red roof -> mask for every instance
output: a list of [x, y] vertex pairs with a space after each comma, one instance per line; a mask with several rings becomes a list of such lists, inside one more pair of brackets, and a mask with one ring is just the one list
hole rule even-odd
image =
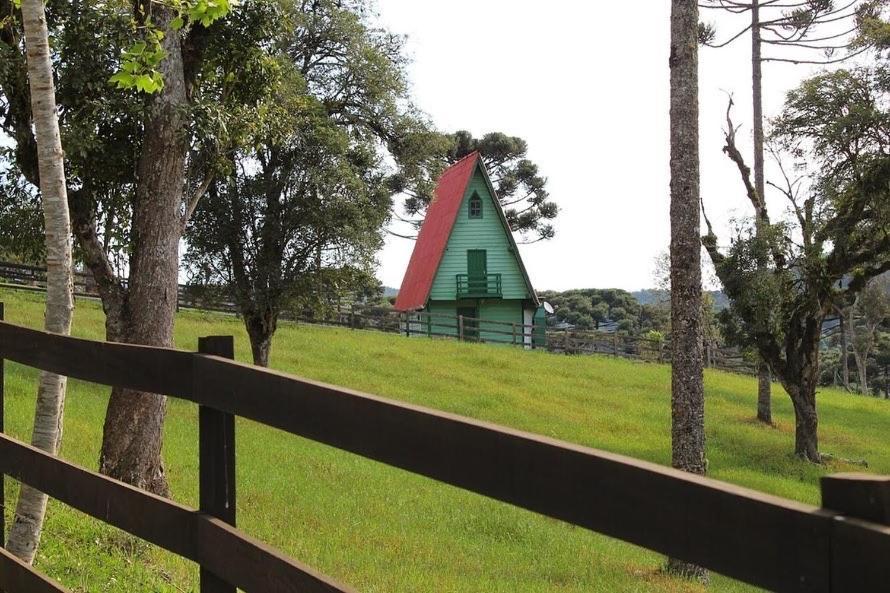
[[474, 151], [444, 171], [439, 180], [434, 197], [429, 207], [418, 237], [395, 304], [395, 309], [401, 311], [417, 310], [425, 306], [437, 271], [445, 250], [468, 184], [475, 170], [478, 161], [479, 153]]

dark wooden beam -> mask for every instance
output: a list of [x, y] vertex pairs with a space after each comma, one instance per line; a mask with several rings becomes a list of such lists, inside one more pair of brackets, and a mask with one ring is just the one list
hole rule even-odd
[[821, 479], [823, 507], [829, 511], [840, 514], [834, 516], [832, 522], [832, 558], [831, 563], [832, 591], [890, 591], [890, 476], [846, 473], [826, 476]]
[[190, 399], [193, 383], [192, 362], [194, 358], [193, 353], [173, 349], [95, 341], [67, 336], [62, 336], [0, 322], [0, 357], [29, 366], [74, 378], [101, 384], [182, 397]]
[[[246, 535], [218, 519], [94, 472], [89, 471], [4, 435], [0, 435], [0, 472], [7, 473], [60, 501], [78, 510], [199, 564], [242, 590], [252, 593], [291, 593], [295, 591], [335, 591], [353, 593], [352, 589], [342, 586]], [[7, 593], [31, 593], [32, 588], [0, 588]]]
[[828, 591], [830, 517], [812, 507], [642, 461], [428, 409], [299, 378], [214, 357], [202, 357], [195, 362], [195, 371], [205, 382], [198, 402], [286, 431], [611, 536], [675, 557], [695, 562], [723, 574], [776, 591], [804, 592]]
[[[232, 526], [236, 526], [236, 468], [235, 445], [235, 418], [232, 414], [203, 405], [199, 405], [199, 511], [217, 518]], [[232, 336], [212, 336], [199, 338], [199, 353], [234, 359], [234, 340]], [[236, 588], [202, 565], [200, 572], [200, 593], [236, 593]], [[206, 384], [197, 374], [193, 392], [201, 394]]]
[[890, 526], [890, 476], [858, 473], [844, 473], [821, 477], [822, 507], [844, 515]]
[[[882, 590], [890, 580], [890, 527], [846, 516], [841, 512], [813, 507], [635, 459], [234, 362], [221, 357], [145, 347], [96, 343], [0, 324], [0, 356], [79, 378], [177, 395], [227, 414], [242, 416], [276, 428], [636, 544], [770, 590], [795, 593]], [[77, 468], [76, 476], [60, 461], [2, 436], [0, 440], [0, 470], [16, 474], [36, 488], [148, 540], [176, 546], [217, 576], [246, 591], [290, 591], [298, 581], [313, 591], [345, 590], [249, 539], [217, 519], [180, 509], [115, 511], [116, 498], [137, 496], [130, 491], [114, 491], [126, 486]], [[154, 514], [174, 522], [171, 534], [159, 534]], [[244, 555], [268, 558], [254, 562], [236, 560]], [[194, 532], [214, 534], [206, 539]], [[214, 471], [228, 471], [219, 463]]]
[[42, 575], [4, 549], [0, 547], [0, 591], [7, 593], [71, 593], [68, 589]]
[[[0, 355], [0, 434], [5, 432], [5, 359]], [[5, 475], [0, 472], [0, 548], [5, 547], [5, 512], [6, 508], [5, 501]], [[0, 322], [4, 322], [4, 303], [0, 301]]]

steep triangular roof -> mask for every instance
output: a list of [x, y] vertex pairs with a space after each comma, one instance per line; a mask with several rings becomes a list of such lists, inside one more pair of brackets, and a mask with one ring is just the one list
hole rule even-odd
[[511, 243], [517, 261], [532, 299], [537, 303], [537, 296], [532, 286], [509, 227], [483, 163], [478, 152], [473, 152], [446, 169], [442, 174], [422, 225], [394, 307], [400, 311], [410, 311], [423, 308], [426, 303], [469, 183], [477, 167], [481, 168], [505, 231]]

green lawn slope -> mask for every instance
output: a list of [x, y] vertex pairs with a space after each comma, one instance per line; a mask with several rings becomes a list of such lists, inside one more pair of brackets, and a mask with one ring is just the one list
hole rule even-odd
[[[249, 422], [238, 420], [238, 526], [304, 562], [364, 592], [504, 592], [637, 592], [700, 591], [704, 588], [660, 574], [663, 558], [639, 548]], [[271, 366], [296, 374], [664, 464], [670, 461], [670, 376], [666, 366], [591, 356], [570, 357], [506, 348], [301, 325], [281, 327], [274, 343]], [[786, 396], [777, 386], [774, 402], [775, 429], [753, 422], [755, 387], [753, 379], [717, 372], [706, 373], [706, 429], [710, 476], [809, 503], [819, 504], [818, 479], [823, 473], [854, 469], [842, 463], [819, 467], [792, 458], [793, 416]], [[53, 501], [36, 565], [75, 591], [197, 592], [196, 567]], [[868, 460], [870, 471], [890, 474], [890, 402], [826, 389], [819, 394], [821, 448], [839, 458]], [[73, 380], [69, 388], [62, 456], [90, 468], [96, 467], [108, 389]], [[166, 428], [164, 454], [174, 499], [192, 505], [197, 503], [197, 410], [193, 404], [171, 400]], [[249, 360], [248, 341], [240, 321], [220, 315], [184, 311], [177, 318], [176, 347], [194, 350], [201, 335], [234, 334], [239, 360]], [[7, 362], [6, 385], [7, 431], [21, 440], [29, 437], [37, 372]], [[8, 321], [37, 328], [42, 324], [42, 294], [0, 289]], [[77, 301], [74, 334], [101, 340], [104, 318], [97, 302]], [[715, 575], [709, 591], [751, 591], [748, 587]], [[18, 486], [7, 479], [7, 501], [13, 501]]]

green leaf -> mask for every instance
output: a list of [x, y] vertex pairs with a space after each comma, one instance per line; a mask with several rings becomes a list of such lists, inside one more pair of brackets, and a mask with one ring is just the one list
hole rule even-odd
[[119, 72], [109, 78], [109, 82], [114, 84], [121, 89], [132, 88], [136, 83], [136, 77], [132, 74], [124, 72]]

